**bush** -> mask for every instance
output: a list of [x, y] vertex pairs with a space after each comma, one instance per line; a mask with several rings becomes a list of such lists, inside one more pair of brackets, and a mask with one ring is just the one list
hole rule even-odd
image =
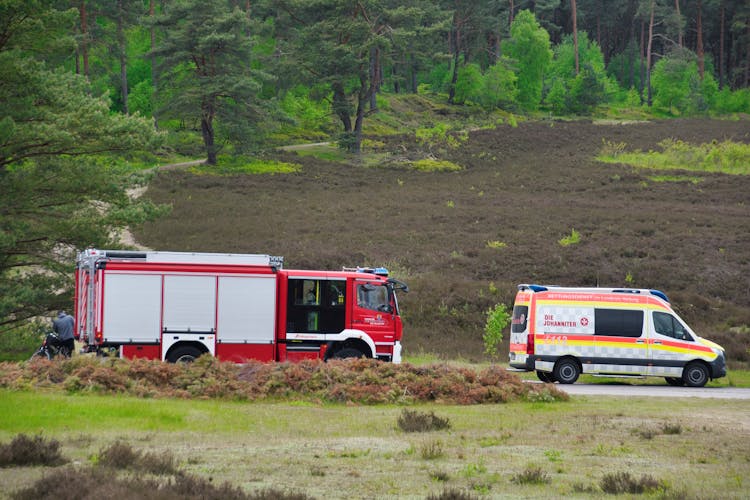
[[0, 387], [24, 390], [37, 387], [107, 394], [126, 394], [139, 397], [214, 398], [238, 400], [254, 400], [290, 398], [312, 401], [349, 402], [364, 404], [432, 402], [454, 404], [475, 404], [498, 403], [519, 400], [540, 400], [548, 401], [567, 400], [567, 395], [553, 387], [540, 384], [524, 384], [519, 377], [497, 366], [491, 366], [480, 370], [437, 363], [423, 366], [414, 366], [408, 363], [396, 365], [371, 359], [333, 360], [326, 363], [319, 360], [310, 360], [297, 363], [264, 363], [252, 360], [241, 366], [230, 362], [222, 362], [210, 356], [204, 356], [190, 364], [173, 364], [152, 360], [103, 359], [84, 356], [78, 356], [71, 359], [40, 360], [29, 363], [0, 363]]
[[48, 440], [39, 435], [32, 437], [27, 436], [24, 434], [19, 434], [8, 444], [0, 445], [0, 467], [38, 465], [59, 465], [66, 462], [60, 451], [60, 444], [57, 440], [53, 439]]
[[101, 450], [98, 459], [97, 465], [117, 469], [127, 469], [136, 470], [149, 473], [156, 475], [169, 475], [177, 473], [177, 469], [174, 457], [168, 451], [162, 454], [152, 453], [144, 453], [135, 450], [128, 444], [121, 441], [117, 441], [108, 447]]
[[546, 484], [550, 482], [549, 476], [541, 467], [535, 466], [530, 466], [520, 473], [515, 475], [511, 480], [513, 483], [520, 484]]
[[640, 479], [636, 479], [627, 472], [608, 473], [603, 477], [600, 483], [601, 490], [609, 494], [621, 494], [625, 493], [634, 494], [641, 494], [656, 491], [660, 489], [665, 489], [664, 485], [649, 475], [643, 475]]
[[[79, 469], [68, 467], [53, 470], [28, 488], [16, 492], [10, 497], [17, 500], [75, 500], [81, 498], [115, 498], [125, 500], [162, 500], [167, 499], [194, 500], [305, 500], [313, 498], [301, 493], [294, 493], [273, 489], [265, 489], [249, 494], [227, 483], [215, 485], [211, 481], [183, 473], [177, 473], [171, 480], [161, 481], [133, 476], [120, 478], [112, 477], [111, 472], [100, 468]], [[75, 477], [75, 484], [71, 484], [71, 479]]]
[[436, 416], [433, 412], [427, 413], [419, 412], [414, 410], [404, 409], [399, 417], [397, 422], [400, 429], [405, 432], [426, 432], [446, 429], [450, 428], [450, 423], [449, 419]]
[[430, 494], [427, 498], [427, 500], [475, 500], [478, 498], [469, 493], [465, 492], [458, 489], [447, 489], [437, 495]]
[[503, 331], [509, 323], [511, 318], [509, 312], [504, 304], [498, 304], [487, 311], [487, 317], [483, 339], [486, 353], [493, 356], [497, 354], [497, 349], [503, 338]]

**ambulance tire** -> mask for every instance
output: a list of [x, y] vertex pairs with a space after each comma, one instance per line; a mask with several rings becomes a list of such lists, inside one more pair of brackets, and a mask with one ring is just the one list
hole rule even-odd
[[204, 353], [195, 347], [185, 346], [183, 347], [179, 347], [173, 351], [168, 354], [167, 361], [171, 363], [187, 363], [195, 361], [195, 360]]
[[557, 361], [552, 372], [554, 379], [561, 384], [571, 384], [575, 383], [581, 373], [581, 369], [577, 361], [572, 358], [564, 358]]
[[701, 387], [705, 386], [709, 379], [709, 369], [702, 363], [698, 362], [694, 362], [687, 365], [683, 371], [683, 380], [686, 386], [691, 387]]
[[668, 385], [677, 387], [680, 386], [684, 386], [685, 384], [682, 378], [669, 377], [665, 377], [665, 379]]
[[538, 371], [537, 369], [536, 374], [539, 380], [545, 383], [553, 383], [556, 381], [555, 380], [552, 373], [539, 370]]

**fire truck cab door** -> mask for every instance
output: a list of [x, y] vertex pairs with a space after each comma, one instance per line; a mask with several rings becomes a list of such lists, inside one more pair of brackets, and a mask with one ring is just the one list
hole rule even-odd
[[352, 328], [364, 331], [376, 342], [393, 342], [395, 329], [395, 307], [388, 289], [383, 282], [374, 281], [354, 280], [354, 294], [355, 300], [352, 317]]

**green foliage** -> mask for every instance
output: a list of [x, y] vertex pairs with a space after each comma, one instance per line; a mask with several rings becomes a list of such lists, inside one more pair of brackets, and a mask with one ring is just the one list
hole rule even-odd
[[424, 172], [453, 172], [462, 170], [461, 166], [447, 160], [440, 160], [429, 158], [417, 160], [410, 162], [414, 169]]
[[493, 65], [488, 68], [483, 75], [481, 93], [475, 100], [488, 110], [496, 108], [510, 109], [517, 106], [518, 89], [517, 84], [518, 79], [511, 66], [511, 62], [507, 57], [502, 57]]
[[635, 152], [624, 152], [624, 145], [615, 152], [606, 144], [597, 158], [601, 161], [610, 162], [627, 163], [638, 167], [656, 169], [716, 172], [737, 175], [750, 175], [750, 145], [731, 141], [716, 142], [694, 145], [681, 141], [670, 140], [660, 141], [659, 146], [663, 151]]
[[686, 50], [674, 52], [660, 59], [654, 66], [651, 77], [652, 86], [654, 91], [654, 105], [665, 108], [672, 114], [676, 115], [707, 112], [713, 103], [718, 92], [718, 85], [712, 75], [707, 72], [702, 80], [698, 73], [697, 57], [692, 53]]
[[480, 98], [483, 78], [479, 65], [471, 63], [459, 68], [457, 81], [455, 87], [454, 104], [464, 104], [470, 101], [478, 102]]
[[198, 174], [217, 175], [260, 174], [287, 174], [297, 172], [302, 168], [301, 165], [294, 163], [282, 162], [274, 160], [252, 159], [241, 157], [220, 157], [218, 166], [210, 166], [205, 164], [201, 164], [197, 166], [191, 167], [190, 171]]
[[541, 101], [542, 93], [543, 79], [552, 58], [549, 33], [539, 25], [533, 13], [527, 10], [522, 10], [515, 18], [511, 28], [511, 38], [503, 43], [503, 52], [513, 59], [517, 65], [518, 91], [518, 102], [525, 110], [535, 110]]
[[[154, 20], [154, 25], [165, 32], [158, 45], [150, 55], [158, 61], [159, 75], [159, 100], [163, 103], [158, 112], [159, 117], [190, 119], [199, 121], [208, 163], [216, 164], [220, 139], [230, 142], [237, 151], [248, 151], [263, 135], [263, 122], [268, 113], [268, 106], [273, 102], [258, 99], [262, 82], [272, 77], [248, 64], [252, 56], [253, 40], [249, 34], [257, 27], [246, 14], [224, 2], [196, 0], [182, 0], [171, 4]], [[215, 130], [214, 118], [219, 125]]]
[[727, 87], [725, 87], [716, 94], [714, 101], [714, 109], [720, 113], [750, 113], [750, 88], [740, 89], [732, 91]]
[[554, 48], [554, 58], [549, 68], [548, 79], [551, 83], [550, 89], [545, 97], [545, 101], [553, 110], [557, 114], [588, 114], [597, 106], [606, 102], [609, 94], [614, 92], [616, 85], [608, 79], [605, 69], [603, 55], [598, 45], [589, 39], [586, 32], [580, 31], [578, 35], [579, 45], [579, 74], [575, 73], [575, 53], [572, 35], [566, 35], [561, 43]]
[[510, 322], [511, 316], [505, 304], [499, 303], [487, 311], [487, 318], [484, 331], [483, 338], [485, 349], [485, 353], [491, 356], [496, 356], [498, 348], [503, 338], [503, 330], [507, 327]]
[[[14, 328], [6, 331], [0, 335], [0, 361], [18, 361], [27, 360], [36, 350], [41, 344], [44, 338], [46, 332], [50, 330], [51, 325], [40, 321], [31, 321], [27, 323], [18, 325]], [[0, 305], [6, 299], [0, 297]]]
[[450, 133], [450, 125], [444, 122], [440, 122], [430, 128], [418, 128], [415, 132], [417, 143], [421, 146], [426, 147], [430, 150], [443, 148], [452, 149], [459, 147], [460, 143], [466, 140], [469, 137], [464, 133]]
[[[13, 328], [29, 318], [44, 316], [52, 310], [72, 307], [72, 285], [71, 274], [76, 250], [91, 245], [116, 245], [119, 229], [129, 224], [142, 222], [164, 211], [145, 201], [133, 201], [127, 196], [126, 189], [144, 180], [142, 176], [134, 174], [126, 164], [109, 157], [94, 156], [106, 152], [133, 155], [145, 149], [156, 149], [161, 141], [149, 121], [139, 117], [110, 114], [108, 100], [92, 95], [87, 79], [58, 69], [49, 69], [46, 64], [35, 59], [36, 53], [27, 49], [43, 42], [51, 49], [58, 46], [58, 41], [47, 38], [67, 29], [71, 19], [67, 13], [58, 13], [52, 9], [45, 11], [35, 10], [22, 14], [0, 48], [0, 102], [4, 103], [0, 122], [0, 331]], [[27, 6], [40, 9], [39, 3], [31, 2]], [[38, 30], [42, 27], [48, 29], [42, 36]]]
[[580, 242], [580, 233], [573, 228], [570, 235], [562, 238], [558, 242], [561, 246], [565, 247], [576, 244]]

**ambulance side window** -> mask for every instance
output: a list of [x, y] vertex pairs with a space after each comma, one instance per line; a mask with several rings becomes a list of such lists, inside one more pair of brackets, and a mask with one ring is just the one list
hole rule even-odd
[[671, 337], [680, 340], [684, 340], [693, 341], [693, 339], [681, 323], [673, 316], [671, 314], [659, 312], [653, 312], [654, 327], [655, 331], [659, 334]]
[[595, 313], [595, 335], [630, 337], [636, 338], [642, 336], [643, 326], [643, 311], [637, 310], [603, 309], [596, 308]]
[[512, 319], [511, 326], [511, 333], [521, 333], [525, 332], [527, 328], [528, 312], [528, 306], [514, 306]]

